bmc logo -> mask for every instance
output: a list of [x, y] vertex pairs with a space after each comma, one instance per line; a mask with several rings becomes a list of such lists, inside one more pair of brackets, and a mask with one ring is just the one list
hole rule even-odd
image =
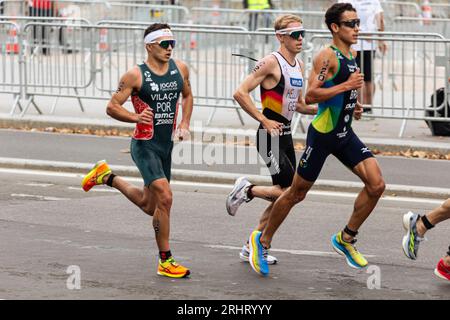
[[303, 85], [303, 79], [299, 78], [291, 78], [290, 81], [291, 86], [300, 87], [304, 86]]

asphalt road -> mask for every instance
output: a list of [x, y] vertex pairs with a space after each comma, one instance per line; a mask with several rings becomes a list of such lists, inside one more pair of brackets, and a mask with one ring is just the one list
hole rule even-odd
[[[428, 234], [429, 240], [422, 244], [419, 260], [412, 262], [404, 257], [400, 245], [403, 234], [400, 217], [410, 209], [423, 213], [438, 205], [438, 200], [401, 198], [381, 200], [374, 213], [360, 231], [358, 247], [367, 257], [380, 279], [380, 289], [368, 289], [368, 282], [374, 274], [350, 269], [342, 258], [334, 253], [329, 242], [330, 236], [344, 226], [353, 206], [354, 194], [315, 192], [309, 195], [303, 203], [294, 208], [274, 239], [272, 254], [277, 256], [281, 263], [272, 267], [270, 277], [263, 278], [254, 273], [247, 263], [239, 261], [238, 252], [266, 204], [263, 200], [255, 200], [242, 206], [236, 217], [227, 216], [223, 203], [231, 186], [174, 183], [174, 204], [171, 216], [172, 251], [178, 260], [192, 269], [190, 279], [168, 279], [156, 275], [157, 251], [150, 219], [127, 201], [122, 195], [103, 187], [97, 187], [87, 194], [79, 188], [80, 176], [72, 174], [5, 169], [0, 169], [0, 298], [7, 299], [246, 299], [450, 299], [450, 284], [436, 278], [433, 274], [434, 267], [449, 245], [450, 223], [443, 223]], [[69, 266], [79, 266], [81, 290], [68, 290], [67, 284]], [[140, 184], [139, 179], [131, 179], [135, 184]]]
[[[0, 130], [0, 157], [88, 163], [94, 163], [101, 159], [106, 159], [110, 164], [135, 166], [128, 151], [131, 138], [121, 137], [100, 137], [88, 135], [79, 135], [33, 132], [10, 130]], [[183, 150], [181, 144], [174, 148], [173, 157], [173, 168], [180, 169], [215, 171], [258, 175], [267, 172], [266, 166], [261, 162], [254, 146], [247, 147], [228, 145], [224, 149], [223, 145], [191, 145]], [[379, 161], [386, 183], [393, 184], [442, 188], [448, 188], [448, 172], [450, 172], [450, 160], [436, 160], [414, 159], [402, 157], [388, 157], [378, 156]], [[351, 181], [359, 181], [358, 177], [345, 168], [335, 157], [331, 156], [327, 159], [319, 179]], [[228, 162], [226, 158], [230, 155], [234, 161]], [[297, 160], [301, 153], [297, 152]], [[214, 163], [215, 158], [219, 163]], [[239, 153], [239, 162], [237, 162]]]

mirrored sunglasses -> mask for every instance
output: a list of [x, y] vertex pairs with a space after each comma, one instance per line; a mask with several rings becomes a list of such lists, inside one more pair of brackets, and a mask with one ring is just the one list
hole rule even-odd
[[360, 26], [360, 19], [352, 19], [354, 20], [341, 21], [340, 24], [342, 24], [350, 28], [355, 28], [355, 26]]
[[296, 40], [299, 40], [301, 36], [302, 39], [305, 38], [305, 30], [295, 30], [297, 31], [292, 31], [287, 34], [292, 38]]
[[175, 48], [176, 42], [176, 40], [162, 40], [158, 41], [153, 41], [149, 43], [156, 43], [161, 47], [164, 49], [168, 49], [170, 45], [173, 48]]

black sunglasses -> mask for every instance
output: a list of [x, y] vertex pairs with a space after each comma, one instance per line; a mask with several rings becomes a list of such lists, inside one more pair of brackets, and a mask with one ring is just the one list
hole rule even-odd
[[360, 19], [355, 19], [351, 20], [343, 21], [339, 22], [339, 24], [342, 24], [350, 28], [355, 28], [355, 26], [360, 26]]
[[162, 40], [158, 41], [153, 41], [149, 43], [155, 43], [160, 44], [158, 45], [164, 49], [168, 49], [170, 45], [173, 48], [175, 48], [176, 42], [176, 40]]
[[292, 38], [296, 40], [299, 40], [301, 36], [302, 40], [305, 36], [305, 30], [299, 30], [295, 31], [292, 31], [287, 34]]

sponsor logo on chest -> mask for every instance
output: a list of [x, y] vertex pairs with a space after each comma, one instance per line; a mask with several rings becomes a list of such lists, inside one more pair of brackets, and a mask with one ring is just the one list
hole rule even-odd
[[302, 87], [303, 85], [303, 79], [301, 78], [290, 78], [290, 82], [291, 86], [296, 87]]
[[177, 81], [165, 82], [159, 83], [159, 85], [152, 81], [150, 83], [150, 90], [154, 92], [165, 91], [177, 91], [178, 89], [178, 83]]

